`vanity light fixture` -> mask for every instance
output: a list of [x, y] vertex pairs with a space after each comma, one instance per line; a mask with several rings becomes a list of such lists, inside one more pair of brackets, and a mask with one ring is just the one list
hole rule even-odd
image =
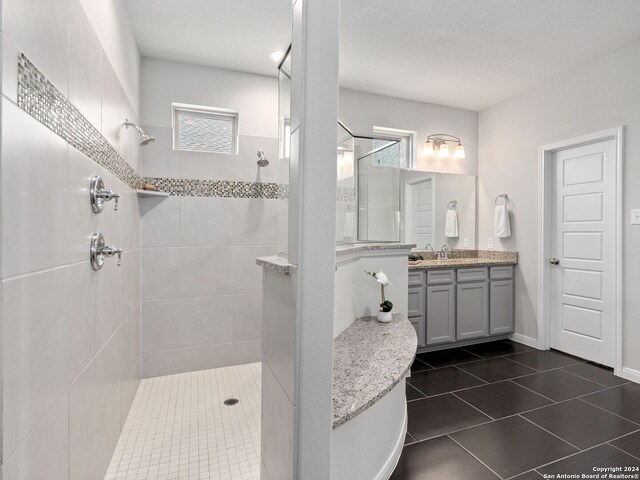
[[440, 159], [450, 159], [450, 150], [447, 142], [457, 142], [454, 152], [454, 159], [465, 159], [465, 151], [460, 139], [455, 136], [447, 134], [434, 134], [428, 136], [424, 146], [423, 152], [426, 157], [431, 158], [436, 156]]

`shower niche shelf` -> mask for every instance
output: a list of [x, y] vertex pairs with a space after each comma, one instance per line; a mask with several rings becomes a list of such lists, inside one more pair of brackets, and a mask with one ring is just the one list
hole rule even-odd
[[156, 191], [137, 189], [136, 191], [138, 196], [145, 196], [164, 197], [169, 197], [170, 195], [169, 193]]

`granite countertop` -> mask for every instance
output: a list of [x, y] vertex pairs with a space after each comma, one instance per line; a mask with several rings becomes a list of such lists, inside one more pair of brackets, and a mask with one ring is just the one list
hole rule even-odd
[[467, 267], [477, 267], [501, 265], [516, 265], [518, 262], [518, 253], [511, 251], [467, 250], [452, 250], [447, 260], [437, 260], [435, 252], [413, 252], [424, 256], [426, 260], [422, 260], [415, 264], [409, 264], [409, 270], [422, 270]]
[[374, 404], [395, 387], [408, 373], [417, 349], [417, 337], [414, 327], [402, 314], [394, 314], [391, 323], [379, 323], [375, 317], [367, 317], [356, 320], [334, 340], [333, 383], [333, 428], [338, 427], [361, 413]]
[[256, 258], [256, 264], [261, 267], [269, 269], [281, 274], [285, 275], [289, 275], [291, 271], [296, 269], [297, 267], [289, 263], [287, 258], [283, 256], [272, 255], [270, 256], [260, 257]]

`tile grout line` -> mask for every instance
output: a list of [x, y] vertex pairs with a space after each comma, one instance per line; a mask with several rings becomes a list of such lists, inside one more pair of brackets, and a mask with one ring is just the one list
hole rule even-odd
[[[484, 385], [487, 385], [491, 383], [492, 382], [488, 382], [477, 376], [457, 366], [453, 367], [456, 368], [464, 373], [469, 375], [483, 382]], [[474, 387], [470, 387], [468, 388], [472, 388]]]
[[494, 421], [496, 421], [496, 419], [487, 413], [481, 410], [465, 400], [454, 393], [450, 393], [454, 396], [460, 400], [473, 408], [482, 414], [490, 418]]
[[[554, 404], [560, 403], [559, 402], [536, 391], [518, 383], [513, 381], [512, 379], [509, 379], [505, 381], [507, 381], [511, 382], [513, 384], [523, 388], [550, 401]], [[514, 377], [517, 378], [519, 377]]]
[[[640, 423], [634, 421], [615, 413], [608, 410], [585, 400], [581, 397], [577, 397], [576, 399], [588, 405], [592, 406], [612, 415], [629, 422], [640, 427]], [[598, 393], [600, 392], [595, 392]]]
[[583, 450], [564, 439], [560, 437], [552, 432], [530, 420], [522, 415], [518, 414], [519, 417], [528, 422], [536, 427], [541, 429], [565, 443], [578, 450], [578, 452], [582, 452]]
[[495, 475], [499, 478], [501, 479], [505, 478], [501, 476], [497, 474], [497, 473], [470, 451], [448, 434], [447, 437], [449, 438], [475, 459], [484, 466]]
[[[613, 440], [609, 440], [606, 444], [630, 456], [639, 460], [640, 460], [640, 457], [632, 454], [615, 445], [614, 445], [610, 442], [615, 441], [616, 441], [621, 438], [625, 438], [623, 437], [617, 437], [619, 438]], [[632, 432], [624, 436], [630, 435], [634, 433], [638, 433], [638, 431], [634, 432]]]

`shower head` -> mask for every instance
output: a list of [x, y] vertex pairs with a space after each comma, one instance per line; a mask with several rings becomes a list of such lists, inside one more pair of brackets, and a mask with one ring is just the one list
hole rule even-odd
[[258, 150], [257, 153], [258, 158], [258, 162], [257, 163], [259, 167], [265, 167], [269, 165], [269, 162], [264, 153], [262, 150]]
[[142, 128], [136, 124], [132, 122], [126, 119], [124, 124], [126, 128], [132, 127], [138, 132], [140, 136], [140, 140], [139, 145], [141, 146], [145, 146], [151, 143], [156, 140], [153, 136], [146, 134]]

